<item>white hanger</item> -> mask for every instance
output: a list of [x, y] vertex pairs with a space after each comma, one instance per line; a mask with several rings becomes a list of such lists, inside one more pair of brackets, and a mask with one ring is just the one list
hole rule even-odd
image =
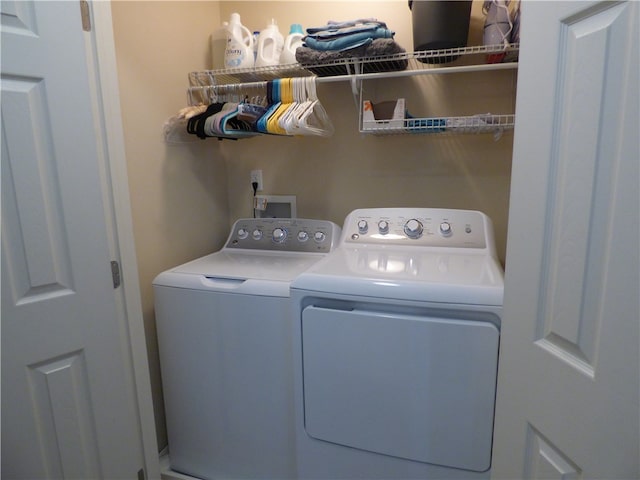
[[298, 128], [298, 134], [306, 135], [331, 136], [335, 131], [332, 123], [326, 111], [320, 102], [317, 96], [316, 83], [316, 77], [310, 77], [307, 86], [307, 91], [310, 103], [308, 107], [301, 113], [297, 120]]

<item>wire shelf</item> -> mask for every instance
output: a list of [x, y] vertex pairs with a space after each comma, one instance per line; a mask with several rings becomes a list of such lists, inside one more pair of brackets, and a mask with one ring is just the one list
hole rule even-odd
[[219, 84], [228, 84], [265, 81], [281, 78], [303, 77], [315, 75], [319, 77], [336, 77], [389, 72], [407, 71], [411, 74], [437, 69], [444, 70], [464, 64], [484, 65], [488, 68], [495, 64], [516, 62], [518, 57], [519, 44], [511, 44], [507, 46], [501, 45], [475, 46], [459, 48], [412, 52], [372, 57], [353, 57], [316, 64], [293, 64], [262, 67], [197, 71], [189, 73], [189, 82], [191, 87], [209, 86]]
[[429, 134], [479, 134], [488, 133], [499, 135], [514, 128], [515, 114], [480, 114], [469, 116], [420, 118], [409, 118], [398, 120], [387, 120], [361, 121], [360, 132], [377, 135], [392, 135], [412, 133]]

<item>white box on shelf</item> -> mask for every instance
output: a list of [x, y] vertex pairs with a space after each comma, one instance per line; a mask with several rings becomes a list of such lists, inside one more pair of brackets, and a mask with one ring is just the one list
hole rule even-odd
[[[377, 118], [375, 112], [377, 105], [375, 105], [369, 100], [364, 100], [362, 106], [362, 130], [398, 129], [402, 129], [404, 127], [405, 115], [405, 98], [398, 98], [395, 102], [391, 116], [385, 115], [377, 115], [388, 118]], [[382, 104], [378, 104], [380, 107]]]

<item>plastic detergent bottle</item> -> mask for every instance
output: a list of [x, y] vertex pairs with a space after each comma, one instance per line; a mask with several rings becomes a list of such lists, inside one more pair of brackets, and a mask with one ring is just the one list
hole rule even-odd
[[212, 69], [225, 69], [225, 54], [228, 38], [228, 22], [223, 22], [222, 26], [212, 32], [210, 40], [211, 44], [211, 57]]
[[292, 24], [290, 27], [290, 31], [284, 42], [283, 49], [280, 58], [280, 64], [288, 64], [297, 63], [295, 53], [298, 47], [302, 46], [304, 36], [301, 24]]
[[255, 66], [257, 67], [278, 65], [280, 61], [280, 57], [284, 43], [284, 39], [278, 28], [276, 22], [272, 19], [271, 23], [263, 30], [260, 33], [258, 41], [258, 49]]
[[253, 47], [253, 36], [250, 30], [243, 26], [240, 21], [240, 15], [237, 13], [232, 13], [230, 19], [227, 29], [228, 37], [225, 53], [225, 68], [250, 68], [254, 66]]

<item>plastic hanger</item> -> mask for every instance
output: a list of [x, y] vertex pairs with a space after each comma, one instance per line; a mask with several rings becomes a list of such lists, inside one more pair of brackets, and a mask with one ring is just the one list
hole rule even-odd
[[258, 132], [265, 133], [269, 133], [267, 126], [267, 122], [272, 113], [279, 107], [280, 103], [280, 87], [279, 80], [272, 80], [267, 83], [267, 91], [268, 105], [267, 110], [264, 114], [256, 123], [256, 128]]
[[317, 96], [315, 76], [309, 78], [311, 79], [307, 85], [309, 97], [311, 103], [307, 109], [303, 111], [298, 120], [298, 134], [305, 135], [331, 136], [335, 131], [332, 123], [326, 111], [320, 102]]
[[280, 126], [290, 135], [295, 135], [297, 132], [297, 117], [307, 108], [309, 101], [306, 86], [307, 82], [307, 78], [295, 78], [293, 81], [293, 91], [294, 101], [292, 105], [280, 119]]

